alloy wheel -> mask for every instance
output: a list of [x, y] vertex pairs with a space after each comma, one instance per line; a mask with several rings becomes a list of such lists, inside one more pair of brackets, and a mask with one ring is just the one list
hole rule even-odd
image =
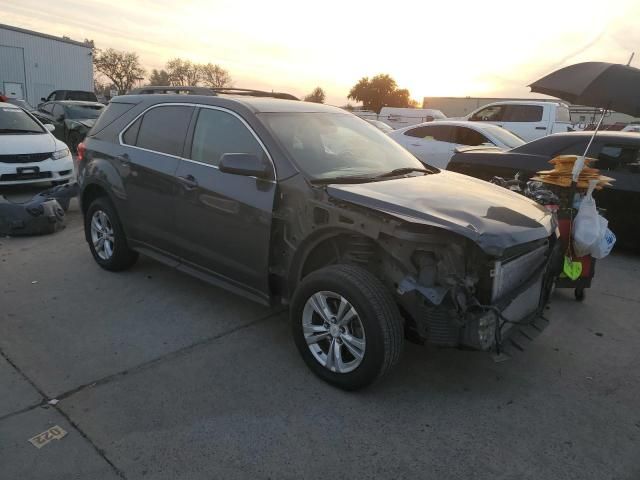
[[114, 249], [114, 229], [108, 216], [103, 210], [96, 210], [93, 215], [91, 221], [91, 239], [96, 253], [101, 260], [108, 260], [112, 257]]
[[356, 369], [361, 363], [365, 355], [366, 341], [363, 325], [358, 313], [348, 300], [336, 293], [328, 291], [319, 291], [309, 297], [304, 307], [302, 318], [303, 333], [309, 349], [316, 361], [332, 372], [347, 373]]

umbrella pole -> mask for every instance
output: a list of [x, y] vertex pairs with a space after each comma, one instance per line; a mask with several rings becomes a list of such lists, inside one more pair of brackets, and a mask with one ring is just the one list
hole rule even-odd
[[572, 170], [571, 194], [573, 198], [575, 192], [578, 178], [584, 166], [585, 160], [598, 131], [600, 129], [607, 111], [607, 109], [603, 109], [600, 119], [597, 124], [592, 136], [589, 141], [582, 157], [578, 157]]
[[603, 109], [601, 117], [598, 123], [597, 124], [593, 134], [589, 142], [583, 155], [585, 157], [586, 157], [591, 146], [602, 124], [607, 111], [606, 109]]

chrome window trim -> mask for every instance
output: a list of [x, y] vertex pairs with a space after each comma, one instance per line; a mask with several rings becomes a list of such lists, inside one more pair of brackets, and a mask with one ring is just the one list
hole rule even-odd
[[[124, 133], [141, 117], [152, 109], [165, 106], [182, 106], [203, 108], [221, 111], [230, 114], [238, 119], [243, 124], [256, 140], [268, 158], [273, 170], [273, 180], [261, 179], [261, 180], [276, 183], [277, 179], [277, 175], [275, 165], [271, 156], [268, 150], [262, 141], [245, 119], [235, 112], [229, 109], [222, 107], [195, 103], [173, 102], [167, 103], [159, 103], [150, 106], [140, 113], [121, 130], [118, 136], [119, 144], [126, 147], [133, 148], [148, 152], [179, 159], [219, 170], [218, 166], [205, 163], [180, 156], [148, 149], [124, 143], [123, 138]], [[256, 177], [248, 177], [251, 178], [258, 178]]]

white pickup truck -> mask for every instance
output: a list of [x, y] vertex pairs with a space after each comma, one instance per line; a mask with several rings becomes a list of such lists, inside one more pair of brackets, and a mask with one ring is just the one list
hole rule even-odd
[[486, 105], [472, 112], [464, 118], [465, 120], [491, 123], [505, 128], [528, 142], [554, 133], [573, 131], [568, 105], [560, 102], [532, 101], [502, 101]]

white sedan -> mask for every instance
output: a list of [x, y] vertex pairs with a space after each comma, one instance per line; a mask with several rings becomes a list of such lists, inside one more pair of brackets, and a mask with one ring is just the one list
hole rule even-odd
[[66, 183], [74, 177], [74, 166], [71, 154], [66, 145], [52, 135], [53, 125], [43, 125], [34, 117], [18, 106], [5, 102], [0, 102], [0, 186], [27, 183], [50, 182], [57, 184]]
[[495, 125], [468, 121], [450, 121], [449, 120], [428, 122], [399, 129], [387, 134], [412, 153], [422, 162], [434, 166], [445, 169], [457, 148], [463, 147], [486, 146], [492, 146], [502, 149], [511, 149], [526, 143], [522, 139], [505, 129]]

